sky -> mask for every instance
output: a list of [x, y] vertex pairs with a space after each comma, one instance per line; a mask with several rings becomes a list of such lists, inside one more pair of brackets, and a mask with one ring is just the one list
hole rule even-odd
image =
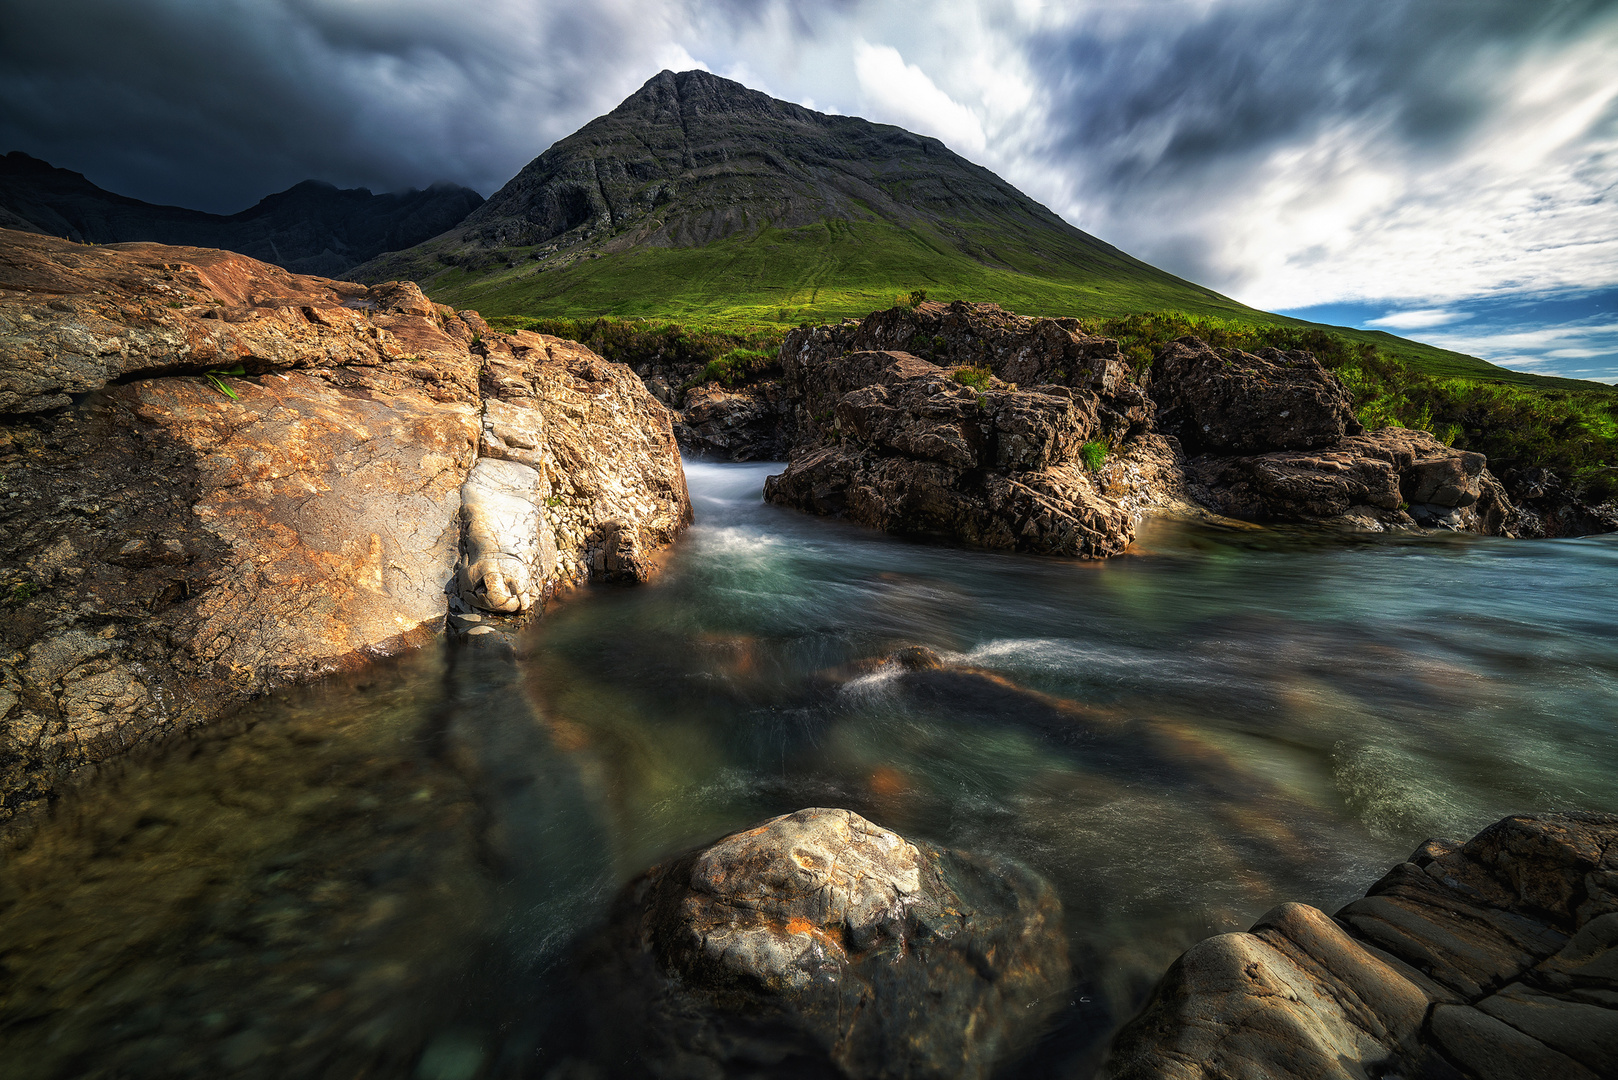
[[929, 0], [593, 0], [0, 0], [0, 150], [24, 150], [124, 195], [227, 213], [307, 178], [386, 191], [450, 180], [490, 194], [551, 143], [613, 107], [661, 69], [705, 68], [784, 99], [932, 134], [1086, 230], [1142, 259], [1259, 308], [1398, 333], [1538, 373], [1618, 381], [1618, 0]]

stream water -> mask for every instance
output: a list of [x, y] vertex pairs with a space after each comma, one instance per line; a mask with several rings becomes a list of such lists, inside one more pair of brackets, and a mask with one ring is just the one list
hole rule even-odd
[[[263, 701], [233, 720], [141, 755], [71, 795], [0, 863], [0, 1077], [407, 1077], [419, 1080], [611, 1075], [620, 1061], [578, 1038], [569, 957], [626, 881], [665, 856], [772, 815], [807, 806], [845, 806], [905, 835], [1018, 859], [1048, 877], [1062, 895], [1075, 985], [1044, 1038], [1005, 1061], [1005, 1076], [1090, 1075], [1106, 1042], [1176, 955], [1207, 934], [1244, 928], [1274, 903], [1293, 899], [1335, 910], [1430, 835], [1465, 837], [1507, 812], [1618, 807], [1618, 540], [1506, 541], [1454, 536], [1340, 538], [1280, 531], [1153, 526], [1132, 555], [1098, 565], [925, 546], [762, 504], [766, 465], [687, 464], [698, 519], [651, 587], [590, 590], [553, 608], [523, 636], [515, 664], [502, 648], [428, 650], [331, 683]], [[919, 674], [874, 661], [919, 644], [949, 666]]]

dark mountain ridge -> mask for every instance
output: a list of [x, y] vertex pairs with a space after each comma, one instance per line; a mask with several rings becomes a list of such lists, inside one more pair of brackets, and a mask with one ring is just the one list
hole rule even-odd
[[[696, 249], [771, 234], [856, 227], [831, 242], [866, 247], [889, 244], [922, 249], [916, 261], [967, 263], [976, 268], [1071, 279], [1145, 284], [1166, 296], [1239, 309], [1240, 304], [1150, 266], [1071, 225], [988, 170], [965, 160], [936, 139], [856, 117], [818, 113], [702, 71], [662, 71], [612, 111], [549, 147], [456, 228], [412, 251], [387, 256], [359, 270], [367, 280], [406, 276], [424, 282], [454, 266], [462, 275], [495, 275], [509, 268], [565, 270], [584, 260], [653, 249]], [[785, 251], [783, 267], [798, 261]]]
[[443, 182], [425, 189], [377, 195], [364, 188], [342, 189], [321, 181], [307, 180], [233, 215], [218, 215], [175, 206], [157, 205], [109, 192], [79, 174], [15, 151], [0, 158], [0, 224], [98, 244], [143, 241], [225, 249], [248, 255], [298, 273], [334, 276], [380, 254], [411, 247], [454, 226], [484, 202], [478, 192]]

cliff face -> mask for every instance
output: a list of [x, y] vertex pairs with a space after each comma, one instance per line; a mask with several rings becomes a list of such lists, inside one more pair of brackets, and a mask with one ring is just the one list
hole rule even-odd
[[413, 284], [367, 286], [296, 275], [230, 252], [140, 244], [90, 248], [36, 234], [0, 233], [0, 601], [0, 820], [41, 801], [68, 773], [169, 729], [212, 719], [243, 699], [427, 640], [451, 608], [521, 615], [563, 586], [595, 578], [645, 580], [654, 550], [672, 539], [691, 514], [669, 416], [630, 371], [558, 338], [493, 335], [473, 311], [458, 314], [430, 303]]
[[0, 157], [0, 227], [31, 230], [87, 243], [151, 242], [224, 248], [300, 273], [334, 275], [385, 252], [405, 249], [450, 229], [484, 202], [472, 189], [440, 183], [427, 189], [377, 195], [366, 189], [344, 189], [311, 180], [265, 198], [254, 206], [229, 216], [149, 203], [103, 190], [78, 173], [55, 167], [17, 151]]

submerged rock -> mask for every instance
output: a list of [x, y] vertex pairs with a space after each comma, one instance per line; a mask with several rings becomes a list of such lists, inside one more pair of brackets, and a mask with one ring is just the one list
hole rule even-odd
[[626, 889], [586, 968], [597, 1039], [617, 1049], [627, 1074], [669, 1076], [778, 1075], [823, 1071], [851, 1077], [980, 1077], [1037, 1031], [1069, 976], [1059, 902], [1049, 884], [1018, 865], [906, 840], [845, 809], [806, 809], [768, 821], [653, 869]]
[[1116, 1037], [1105, 1073], [1116, 1080], [1156, 1078], [1290, 1077], [1299, 1080], [1347, 1080], [1368, 1075], [1457, 1077], [1481, 1080], [1591, 1080], [1618, 1075], [1618, 815], [1568, 813], [1503, 819], [1464, 844], [1430, 840], [1334, 918], [1306, 905], [1285, 904], [1264, 916], [1248, 933], [1212, 937], [1186, 952], [1166, 974], [1144, 1012]]

